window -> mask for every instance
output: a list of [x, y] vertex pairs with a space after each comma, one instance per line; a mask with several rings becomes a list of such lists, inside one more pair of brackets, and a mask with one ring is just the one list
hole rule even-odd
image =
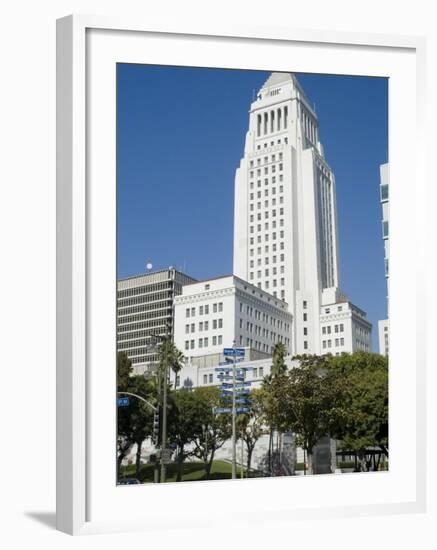
[[307, 301], [303, 301], [303, 309], [307, 309]]
[[388, 195], [389, 193], [387, 184], [380, 186], [380, 191], [381, 201], [389, 200], [388, 199]]
[[190, 331], [190, 326], [188, 323], [185, 327], [185, 333], [189, 333]]
[[194, 333], [195, 331], [195, 325], [193, 322], [191, 325], [191, 333]]
[[186, 310], [186, 317], [190, 317], [190, 310], [188, 307]]
[[308, 349], [308, 343], [309, 342], [305, 341], [303, 342], [304, 348], [304, 349]]
[[322, 344], [323, 349], [326, 349], [326, 340], [324, 340], [323, 339]]
[[218, 338], [218, 344], [221, 345], [222, 343], [222, 335], [219, 335]]
[[188, 350], [189, 348], [189, 341], [187, 341], [189, 340], [185, 341], [185, 350]]
[[343, 346], [344, 344], [344, 338], [340, 338], [340, 345]]
[[203, 315], [203, 306], [199, 306], [199, 315]]
[[304, 327], [303, 330], [303, 334], [306, 336], [308, 332], [307, 331], [307, 327]]
[[207, 379], [208, 381], [207, 374], [204, 374], [203, 377], [203, 383], [206, 384], [207, 384]]
[[253, 368], [252, 374], [253, 378], [256, 378], [258, 374], [258, 370], [257, 368]]
[[209, 313], [209, 305], [205, 305], [205, 315], [208, 315]]
[[218, 305], [218, 311], [221, 312], [223, 311], [223, 304], [221, 301]]
[[263, 369], [264, 371], [263, 367], [259, 367], [259, 376], [262, 377], [263, 377]]
[[213, 329], [217, 329], [217, 321], [215, 318], [213, 321]]
[[210, 288], [210, 284], [205, 284], [205, 290], [209, 290]]
[[208, 345], [208, 338], [206, 338], [208, 337], [204, 338], [204, 347], [207, 347]]
[[385, 238], [389, 236], [389, 225], [388, 221], [383, 221], [383, 237]]
[[209, 383], [213, 383], [213, 374], [209, 374]]
[[328, 326], [327, 329], [327, 334], [331, 334], [331, 326]]
[[190, 342], [190, 348], [193, 349], [195, 348], [195, 342], [196, 341], [192, 340]]
[[340, 326], [340, 332], [343, 332], [344, 330], [344, 325], [342, 324], [338, 325]]
[[307, 321], [307, 313], [303, 313], [303, 321]]
[[199, 325], [199, 331], [203, 331], [203, 322], [200, 322]]
[[212, 337], [212, 342], [213, 346], [216, 346], [217, 344], [217, 337], [215, 336]]
[[218, 321], [218, 328], [222, 328], [223, 326], [223, 320], [221, 317]]
[[209, 328], [209, 321], [205, 321], [204, 328], [206, 332]]
[[203, 347], [203, 340], [201, 337], [198, 341], [198, 347], [201, 348]]

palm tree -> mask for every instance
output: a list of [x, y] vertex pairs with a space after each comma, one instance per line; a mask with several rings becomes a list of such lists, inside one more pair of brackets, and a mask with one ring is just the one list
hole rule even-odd
[[175, 375], [174, 389], [175, 388], [176, 390], [176, 386], [177, 378], [178, 374], [182, 368], [185, 362], [185, 357], [183, 353], [175, 346], [172, 355], [172, 359], [170, 365]]
[[[273, 360], [270, 375], [266, 379], [266, 388], [279, 377], [285, 374], [287, 367], [285, 363], [285, 358], [287, 354], [287, 350], [285, 346], [282, 342], [278, 342], [274, 345], [273, 352]], [[270, 424], [269, 445], [269, 467], [272, 472], [273, 439], [275, 428], [277, 432], [276, 447], [276, 452], [279, 453], [279, 442], [280, 434], [277, 426]]]
[[285, 362], [285, 358], [287, 351], [285, 345], [281, 342], [277, 342], [273, 349], [273, 362], [272, 366], [271, 371], [272, 376], [275, 377], [285, 373], [287, 368]]
[[168, 337], [162, 339], [161, 344], [159, 347], [158, 356], [160, 375], [162, 377], [169, 366], [175, 374], [175, 388], [176, 386], [176, 379], [177, 375], [182, 368], [185, 362], [185, 358], [183, 354], [176, 346], [172, 340]]

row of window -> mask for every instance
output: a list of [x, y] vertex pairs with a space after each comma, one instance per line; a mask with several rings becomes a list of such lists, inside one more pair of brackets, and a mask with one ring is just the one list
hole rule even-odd
[[[223, 327], [223, 320], [221, 317], [220, 319], [216, 319], [212, 320], [212, 328], [213, 330], [220, 329]], [[198, 323], [198, 331], [200, 332], [209, 330], [209, 321], [203, 321]], [[190, 323], [192, 324], [186, 324], [185, 327], [185, 332], [186, 334], [195, 332], [195, 323]]]
[[[217, 336], [212, 336], [211, 340], [212, 342], [212, 346], [219, 346], [223, 344], [223, 338], [222, 334]], [[203, 338], [199, 338], [198, 341], [198, 348], [207, 348], [209, 345], [209, 340], [208, 336]], [[195, 338], [190, 340], [186, 340], [185, 343], [185, 350], [194, 349], [196, 348]]]
[[335, 347], [344, 346], [344, 339], [342, 336], [341, 338], [337, 338], [333, 340], [330, 339], [322, 341], [322, 349], [331, 348], [333, 343]]
[[[166, 325], [166, 321], [167, 315], [165, 311], [158, 318], [147, 321], [122, 325], [117, 327], [118, 339], [127, 339], [133, 337], [138, 331], [138, 336], [143, 336], [143, 332], [146, 334], [152, 329], [159, 327], [164, 329]], [[149, 331], [145, 330], [140, 329], [149, 329]]]
[[[285, 269], [283, 264], [281, 265], [279, 269], [280, 274], [284, 274]], [[277, 275], [278, 271], [277, 267], [273, 267], [272, 270], [272, 275]], [[270, 271], [268, 267], [267, 269], [266, 267], [264, 275], [267, 277], [270, 275]], [[249, 266], [252, 270], [254, 267], [254, 260], [250, 260], [249, 265]], [[261, 266], [262, 264], [262, 258], [258, 258], [257, 261], [257, 266]], [[265, 248], [267, 249], [264, 253], [268, 253], [268, 247]]]
[[344, 324], [342, 323], [340, 324], [335, 324], [333, 327], [329, 326], [323, 326], [322, 329], [322, 333], [323, 335], [328, 334], [328, 335], [331, 334], [331, 328], [333, 328], [333, 332], [337, 333], [340, 332], [344, 332]]
[[253, 317], [257, 320], [261, 321], [272, 326], [280, 329], [289, 330], [290, 327], [288, 323], [282, 320], [276, 318], [258, 310], [252, 306], [247, 305], [244, 309], [244, 304], [240, 301], [239, 308], [240, 313], [246, 312], [246, 316]]
[[118, 291], [117, 294], [118, 298], [122, 298], [152, 293], [167, 289], [171, 289], [173, 285], [173, 281], [169, 280], [169, 281], [140, 286]]
[[[268, 175], [270, 170], [271, 175], [272, 174], [276, 174], [276, 169], [278, 169], [278, 171], [283, 171], [283, 163], [281, 162], [282, 163], [273, 164], [269, 166], [265, 166], [263, 170], [259, 168], [259, 169], [256, 170], [256, 176], [259, 177]], [[255, 177], [255, 171], [251, 170], [249, 172], [249, 178], [252, 179]]]
[[137, 314], [123, 317], [119, 317], [117, 323], [117, 328], [118, 332], [131, 330], [130, 327], [135, 325], [139, 322], [148, 319], [154, 319], [166, 317], [170, 320], [172, 312], [172, 305], [165, 301], [163, 306], [159, 307], [159, 304], [155, 304], [156, 307], [147, 312], [143, 311]]
[[[276, 154], [272, 154], [270, 158], [270, 162], [274, 163], [277, 160], [282, 161], [283, 159], [283, 153], [279, 151], [278, 155], [278, 159], [276, 158]], [[269, 158], [268, 156], [264, 156], [264, 164], [268, 164], [269, 162]], [[255, 160], [251, 160], [250, 163], [250, 168], [253, 168], [255, 164]], [[259, 166], [261, 165], [261, 158], [257, 158], [256, 165]]]
[[288, 108], [289, 107], [285, 106], [282, 108], [273, 109], [257, 115], [257, 137], [258, 137], [286, 129], [288, 124]]
[[[244, 346], [261, 351], [268, 353], [273, 353], [274, 345], [269, 346], [267, 343], [258, 341], [246, 336], [240, 335], [239, 338], [239, 345]], [[273, 343], [277, 343], [280, 342], [284, 344], [288, 349], [289, 345], [289, 338], [274, 333]]]
[[143, 304], [139, 306], [135, 306], [123, 309], [118, 311], [118, 315], [119, 317], [127, 315], [131, 315], [136, 313], [140, 313], [148, 311], [154, 311], [166, 308], [172, 309], [172, 300], [168, 299], [164, 301], [160, 301], [148, 304]]
[[[277, 176], [272, 176], [269, 182], [269, 178], [264, 178], [264, 185], [266, 186], [264, 190], [264, 196], [268, 196], [269, 188], [271, 191], [272, 195], [276, 195], [277, 188], [275, 186], [278, 180], [280, 184], [278, 189], [279, 194], [283, 193], [284, 189], [283, 182], [283, 175], [282, 173]], [[250, 180], [249, 185], [250, 189], [249, 200], [254, 200], [254, 195], [253, 190], [254, 192], [255, 182], [252, 180]], [[261, 198], [261, 178], [256, 181], [258, 191], [257, 192], [257, 198]], [[273, 185], [269, 187], [268, 186], [270, 182]]]
[[125, 299], [119, 301], [117, 305], [118, 309], [120, 309], [134, 305], [138, 304], [142, 304], [154, 302], [164, 299], [171, 299], [173, 295], [171, 291], [164, 291], [162, 292], [157, 292]]
[[[210, 307], [208, 303], [207, 305], [203, 305], [199, 306], [198, 313], [198, 315], [208, 315], [210, 312]], [[222, 312], [223, 310], [223, 304], [224, 303], [221, 302], [212, 304], [212, 313]], [[196, 310], [195, 306], [190, 308], [186, 308], [186, 316], [187, 318], [196, 316]]]
[[[261, 147], [261, 143], [257, 145], [257, 149], [258, 151], [262, 149], [262, 147], [266, 150], [269, 146], [270, 144], [270, 147], [274, 147], [275, 146], [275, 142], [273, 141], [269, 141], [271, 142], [264, 142]], [[288, 139], [286, 136], [284, 139], [284, 144], [287, 145], [288, 143]], [[278, 139], [277, 142], [278, 145], [282, 144], [281, 143], [281, 139]]]
[[[269, 201], [265, 199], [264, 204], [264, 208], [269, 208]], [[271, 206], [276, 206], [276, 198], [271, 199]], [[284, 200], [284, 196], [280, 196], [279, 199], [279, 204], [283, 204]], [[261, 209], [261, 202], [257, 202], [257, 210]], [[254, 205], [252, 202], [250, 205], [250, 211], [254, 211]], [[254, 216], [252, 213], [250, 217], [250, 222], [254, 222]], [[257, 213], [257, 219], [261, 221], [261, 213]], [[266, 188], [265, 192], [266, 190], [265, 196], [268, 196], [268, 191]]]

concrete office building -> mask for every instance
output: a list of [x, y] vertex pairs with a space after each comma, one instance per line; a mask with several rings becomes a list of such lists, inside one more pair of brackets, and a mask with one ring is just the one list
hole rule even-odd
[[350, 302], [339, 288], [338, 246], [335, 177], [325, 158], [320, 140], [317, 116], [295, 76], [287, 73], [272, 73], [260, 90], [250, 107], [249, 126], [246, 136], [244, 154], [235, 176], [234, 247], [234, 274], [286, 302], [293, 317], [292, 346], [293, 353], [326, 353], [329, 340], [322, 331], [324, 326], [336, 320], [339, 314], [349, 313], [342, 325], [349, 327], [339, 339], [338, 351], [370, 350], [371, 324], [367, 321], [365, 313]]
[[[384, 253], [385, 275], [387, 283], [387, 311], [388, 309], [389, 275], [389, 163], [380, 166], [380, 197], [382, 208], [382, 234], [384, 242]], [[381, 354], [388, 355], [389, 351], [389, 324], [388, 319], [378, 321], [379, 345], [379, 350]]]
[[247, 348], [246, 359], [255, 360], [271, 356], [274, 345], [279, 342], [283, 343], [290, 354], [291, 352], [292, 315], [288, 312], [287, 303], [248, 283], [233, 275], [229, 275], [184, 285], [181, 294], [174, 299], [175, 320], [174, 327], [174, 340], [177, 347], [183, 351], [188, 362], [200, 366], [216, 367], [223, 358], [223, 348], [232, 346], [234, 342], [239, 347]]
[[153, 371], [157, 358], [153, 334], [164, 335], [168, 332], [172, 336], [174, 326], [173, 307], [175, 297], [181, 294], [183, 285], [190, 283], [196, 280], [172, 268], [167, 269], [127, 278], [119, 280], [117, 284], [117, 351], [125, 351], [132, 362], [133, 374], [142, 374], [148, 371]]

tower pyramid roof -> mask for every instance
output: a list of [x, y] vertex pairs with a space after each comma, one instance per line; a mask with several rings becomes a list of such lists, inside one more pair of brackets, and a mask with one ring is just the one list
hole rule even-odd
[[263, 88], [273, 86], [275, 86], [286, 82], [293, 81], [293, 77], [291, 73], [275, 72], [273, 72], [262, 86]]

